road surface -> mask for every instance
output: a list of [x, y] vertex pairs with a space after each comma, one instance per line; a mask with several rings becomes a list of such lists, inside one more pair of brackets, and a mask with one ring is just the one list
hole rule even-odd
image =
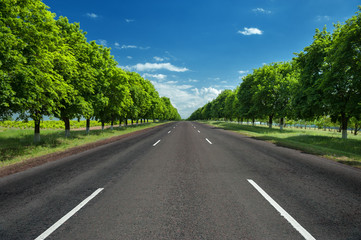
[[335, 162], [220, 129], [192, 122], [178, 122], [165, 125], [131, 137], [0, 179], [0, 239], [180, 239], [361, 239], [361, 171]]

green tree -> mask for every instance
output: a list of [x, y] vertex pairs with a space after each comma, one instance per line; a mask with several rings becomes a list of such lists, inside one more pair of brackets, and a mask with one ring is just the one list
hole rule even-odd
[[161, 120], [180, 120], [181, 118], [177, 110], [171, 103], [170, 99], [166, 97], [161, 97], [160, 100], [162, 102], [163, 108], [163, 112]]
[[259, 116], [256, 108], [255, 107], [253, 100], [258, 84], [257, 79], [256, 79], [254, 74], [248, 74], [247, 76], [243, 77], [243, 80], [238, 89], [237, 94], [237, 98], [239, 102], [238, 115], [241, 118], [252, 119], [252, 122], [254, 122], [254, 119]]
[[104, 129], [105, 122], [111, 121], [112, 117], [111, 115], [114, 114], [108, 111], [110, 106], [112, 103], [110, 99], [112, 98], [111, 94], [113, 93], [114, 85], [112, 82], [112, 78], [114, 74], [114, 71], [117, 65], [117, 63], [114, 58], [110, 53], [110, 48], [107, 48], [101, 45], [98, 45], [94, 42], [90, 42], [91, 46], [97, 52], [96, 59], [94, 59], [94, 66], [97, 70], [96, 77], [96, 84], [94, 87], [94, 97], [92, 101], [94, 112], [94, 117], [102, 123], [102, 129]]
[[346, 21], [344, 25], [337, 24], [332, 36], [333, 40], [330, 46], [327, 50], [324, 67], [324, 76], [320, 85], [323, 91], [323, 97], [324, 103], [327, 107], [331, 115], [339, 116], [340, 118], [343, 139], [347, 139], [347, 131], [349, 119], [354, 116], [359, 116], [361, 112], [361, 26], [361, 12], [357, 12], [359, 13]]
[[323, 66], [324, 64], [324, 60], [327, 54], [327, 48], [331, 45], [332, 38], [329, 32], [324, 27], [323, 31], [316, 29], [313, 43], [305, 48], [303, 52], [299, 53], [295, 59], [294, 57], [294, 62], [300, 74], [293, 100], [292, 106], [294, 110], [296, 118], [311, 120], [317, 117], [327, 115], [327, 109], [323, 102], [323, 88], [321, 87], [321, 83], [324, 76]]
[[145, 80], [145, 88], [148, 93], [150, 99], [150, 103], [146, 116], [149, 119], [153, 119], [153, 122], [155, 122], [155, 119], [157, 115], [158, 106], [160, 103], [160, 99], [159, 94], [156, 90], [154, 86], [149, 80]]
[[127, 111], [127, 115], [131, 120], [133, 125], [134, 120], [138, 120], [140, 118], [145, 116], [147, 112], [148, 109], [150, 108], [151, 104], [150, 98], [148, 92], [146, 92], [144, 87], [145, 81], [138, 73], [132, 72], [127, 72], [127, 73], [129, 77], [129, 83], [130, 87], [129, 88], [133, 104]]
[[[21, 108], [21, 104], [19, 100], [16, 96], [15, 87], [13, 83], [15, 79], [19, 76], [24, 69], [24, 64], [26, 60], [22, 54], [22, 50], [25, 46], [25, 42], [20, 39], [14, 34], [12, 30], [9, 26], [9, 21], [16, 16], [16, 7], [9, 1], [3, 1], [0, 5], [0, 75], [0, 119], [8, 119], [13, 113], [17, 109]], [[19, 21], [17, 24], [20, 24], [20, 18]]]
[[71, 24], [66, 17], [60, 17], [57, 21], [60, 31], [60, 36], [65, 44], [69, 47], [69, 53], [74, 57], [73, 61], [67, 60], [69, 61], [58, 62], [56, 65], [57, 72], [62, 75], [65, 82], [72, 87], [71, 95], [68, 99], [68, 101], [62, 101], [64, 106], [60, 108], [60, 113], [55, 115], [64, 121], [65, 125], [65, 135], [68, 136], [70, 132], [70, 120], [76, 118], [93, 114], [92, 105], [90, 101], [90, 96], [94, 93], [95, 75], [95, 69], [92, 68], [89, 59], [89, 54], [91, 54], [91, 47], [89, 43], [87, 43], [85, 35], [86, 33], [81, 30], [79, 24], [75, 23]]
[[[56, 24], [53, 14], [47, 10], [49, 8], [40, 1], [21, 1], [3, 0], [1, 4], [1, 26], [9, 29], [5, 32], [10, 41], [16, 39], [16, 42], [9, 45], [8, 52], [13, 52], [15, 57], [6, 57], [7, 61], [12, 60], [17, 61], [12, 64], [8, 62], [7, 67], [11, 71], [6, 74], [2, 90], [7, 88], [6, 93], [7, 103], [13, 112], [17, 112], [21, 113], [20, 117], [26, 119], [29, 117], [33, 119], [35, 124], [34, 133], [34, 142], [40, 142], [40, 121], [44, 115], [52, 115], [58, 112], [62, 104], [60, 100], [67, 100], [72, 89], [63, 80], [61, 75], [56, 72], [54, 65], [58, 62], [63, 61], [68, 49], [66, 45], [62, 44], [59, 34], [59, 29]], [[15, 70], [12, 66], [16, 65]]]
[[287, 114], [290, 108], [290, 101], [292, 94], [291, 88], [297, 81], [296, 75], [290, 63], [284, 62], [286, 63], [275, 63], [270, 65], [266, 65], [254, 71], [255, 78], [257, 79], [258, 84], [253, 96], [252, 100], [256, 111], [257, 111], [263, 116], [268, 116], [269, 122], [269, 127], [272, 128], [273, 118], [276, 117], [281, 117], [281, 126], [283, 126], [283, 119]]
[[224, 114], [225, 118], [230, 120], [231, 122], [235, 115], [236, 112], [234, 108], [234, 103], [235, 103], [237, 99], [236, 96], [236, 92], [234, 91], [230, 91], [226, 97], [225, 100]]
[[109, 104], [105, 108], [106, 119], [111, 121], [111, 127], [113, 130], [114, 121], [117, 119], [121, 120], [126, 114], [126, 110], [132, 106], [133, 102], [130, 94], [129, 87], [128, 79], [129, 75], [120, 68], [114, 67], [111, 72], [109, 78], [110, 83], [108, 89], [107, 94], [106, 94], [109, 100]]
[[211, 116], [216, 119], [222, 118], [226, 118], [225, 113], [225, 103], [227, 96], [231, 94], [232, 90], [226, 89], [219, 94], [215, 100], [213, 100], [211, 112]]
[[212, 102], [208, 102], [204, 107], [200, 109], [200, 117], [197, 119], [202, 119], [207, 120], [211, 119], [212, 115], [211, 114], [212, 106]]

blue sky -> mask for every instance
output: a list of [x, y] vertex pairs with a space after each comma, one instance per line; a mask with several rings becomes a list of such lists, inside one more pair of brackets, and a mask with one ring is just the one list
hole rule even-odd
[[266, 63], [291, 60], [296, 52], [300, 52], [311, 43], [316, 27], [321, 29], [326, 25], [330, 31], [333, 23], [342, 22], [354, 15], [361, 3], [356, 0], [257, 0], [250, 1], [234, 0], [106, 0], [100, 1], [78, 0], [43, 0], [57, 16], [67, 16], [71, 22], [79, 22], [82, 29], [87, 32], [87, 38], [112, 49], [112, 54], [122, 68], [140, 73], [143, 77], [151, 80], [161, 96], [169, 97], [183, 118], [187, 118], [193, 111], [215, 98], [223, 89], [235, 89], [241, 82], [243, 76]]

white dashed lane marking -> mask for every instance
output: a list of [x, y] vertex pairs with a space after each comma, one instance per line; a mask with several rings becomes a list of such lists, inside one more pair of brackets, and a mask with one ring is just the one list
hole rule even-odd
[[315, 240], [315, 238], [305, 229], [290, 215], [276, 202], [256, 183], [252, 180], [251, 179], [247, 179], [250, 184], [270, 203], [292, 226], [307, 240]]
[[155, 146], [162, 140], [158, 140], [157, 142], [152, 145]]
[[54, 224], [39, 236], [34, 240], [42, 240], [46, 238], [51, 234], [69, 219], [82, 208], [91, 200], [103, 190], [105, 188], [99, 188], [88, 197], [84, 200], [78, 205]]

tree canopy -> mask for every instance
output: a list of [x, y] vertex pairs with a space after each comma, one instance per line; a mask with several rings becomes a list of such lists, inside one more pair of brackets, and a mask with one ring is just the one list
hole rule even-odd
[[74, 118], [97, 119], [103, 123], [130, 118], [136, 120], [140, 118], [156, 118], [164, 120], [179, 120], [180, 116], [169, 100], [161, 98], [151, 82], [142, 78], [138, 73], [122, 71], [111, 54], [111, 49], [98, 44], [94, 41], [88, 42], [86, 38], [86, 32], [82, 31], [78, 23], [70, 23], [66, 17], [55, 18], [55, 14], [51, 13], [46, 5], [39, 0], [23, 1], [3, 0], [0, 7], [0, 119], [6, 119], [17, 113], [20, 119], [33, 119], [35, 123], [35, 142], [40, 141], [40, 122], [44, 116], [56, 116], [64, 121], [67, 136], [70, 129], [69, 120]]
[[326, 118], [338, 123], [342, 132], [342, 137], [347, 139], [347, 131], [349, 124], [353, 124], [355, 135], [360, 127], [361, 111], [361, 13], [359, 10], [356, 15], [349, 19], [343, 24], [336, 24], [332, 34], [325, 28], [321, 31], [316, 29], [312, 44], [296, 55], [292, 61], [267, 64], [257, 69], [243, 78], [241, 83], [235, 91], [235, 97], [231, 90], [225, 90], [217, 98], [191, 113], [190, 120], [201, 119], [250, 119], [254, 122], [256, 118], [260, 120], [267, 119], [270, 128], [272, 127], [273, 119], [278, 117], [281, 128], [284, 123], [284, 118], [312, 120], [325, 123], [324, 119]]

